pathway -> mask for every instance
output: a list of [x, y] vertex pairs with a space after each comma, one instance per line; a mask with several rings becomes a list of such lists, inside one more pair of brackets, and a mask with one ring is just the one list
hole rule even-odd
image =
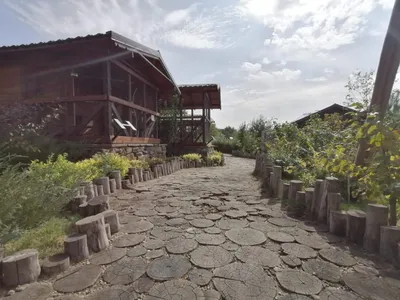
[[88, 264], [53, 283], [53, 290], [68, 292], [68, 297], [58, 298], [62, 293], [54, 291], [51, 299], [64, 300], [114, 300], [142, 299], [151, 300], [205, 300], [228, 299], [248, 300], [269, 299], [298, 300], [313, 299], [329, 300], [376, 299], [394, 300], [400, 298], [400, 281], [390, 265], [364, 253], [360, 249], [346, 245], [341, 239], [331, 235], [323, 228], [314, 227], [287, 217], [280, 210], [280, 205], [270, 200], [260, 197], [259, 184], [251, 175], [255, 160], [227, 157], [225, 167], [193, 169], [185, 169], [168, 176], [140, 184], [143, 192], [121, 191], [110, 200], [112, 208], [121, 211], [122, 230], [113, 237], [111, 248], [92, 257]]

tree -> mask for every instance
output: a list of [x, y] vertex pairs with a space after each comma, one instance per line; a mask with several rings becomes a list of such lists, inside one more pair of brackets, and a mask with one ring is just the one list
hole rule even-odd
[[233, 137], [236, 133], [236, 129], [230, 126], [229, 126], [225, 127], [226, 128], [220, 130], [220, 131], [225, 137], [226, 138], [230, 139], [229, 138]]

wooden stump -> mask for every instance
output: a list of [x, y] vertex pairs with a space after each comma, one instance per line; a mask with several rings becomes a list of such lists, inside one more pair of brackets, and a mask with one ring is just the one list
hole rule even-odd
[[93, 184], [94, 197], [92, 199], [95, 197], [99, 196], [98, 195], [98, 192], [97, 185]]
[[102, 214], [104, 217], [105, 223], [110, 225], [110, 230], [112, 235], [113, 234], [117, 233], [120, 229], [121, 226], [120, 225], [119, 219], [118, 212], [113, 210], [107, 210], [102, 213]]
[[338, 211], [332, 211], [334, 210], [330, 211], [329, 231], [334, 234], [340, 236], [346, 236], [347, 218], [347, 214], [346, 212]]
[[57, 274], [62, 272], [68, 269], [70, 265], [70, 259], [69, 255], [65, 253], [60, 253], [62, 254], [57, 254], [50, 257], [44, 260], [42, 264], [42, 270], [44, 274], [51, 275]]
[[304, 213], [306, 205], [306, 201], [305, 196], [306, 196], [305, 192], [301, 191], [297, 191], [296, 196], [296, 202], [295, 215], [298, 217], [300, 217], [304, 215]]
[[143, 169], [136, 169], [137, 177], [138, 175], [138, 181], [136, 182], [141, 182], [145, 181], [143, 179]]
[[307, 219], [312, 219], [312, 207], [314, 196], [314, 188], [306, 188], [305, 191], [305, 203], [306, 201], [305, 215]]
[[144, 170], [143, 173], [142, 181], [144, 181], [142, 182], [148, 181], [148, 172]]
[[273, 194], [274, 196], [278, 196], [278, 194], [279, 184], [282, 177], [282, 167], [280, 166], [273, 166], [273, 180], [272, 184], [273, 184], [272, 188]]
[[284, 187], [285, 186], [283, 186], [285, 182], [283, 182], [285, 181], [281, 179], [279, 183], [280, 186], [278, 190], [278, 197], [281, 201], [283, 199]]
[[109, 195], [110, 193], [110, 186], [109, 177], [102, 177], [94, 180], [97, 185], [102, 185], [103, 187], [104, 196], [105, 195]]
[[334, 177], [326, 177], [326, 179], [325, 179], [322, 187], [322, 191], [320, 200], [320, 204], [318, 214], [318, 222], [327, 224], [327, 198], [329, 193], [335, 193], [339, 191], [339, 188], [338, 179]]
[[86, 203], [87, 196], [85, 195], [81, 195], [83, 196], [75, 196], [71, 201], [69, 207], [70, 205], [70, 210], [74, 213], [79, 213], [79, 209], [80, 205]]
[[329, 227], [330, 217], [330, 211], [336, 211], [340, 210], [341, 198], [341, 194], [339, 193], [328, 193], [327, 200], [327, 224]]
[[111, 178], [110, 181], [110, 192], [111, 194], [116, 192], [117, 189], [116, 184], [116, 180], [113, 178]]
[[311, 210], [312, 218], [312, 220], [317, 220], [318, 216], [318, 213], [320, 205], [321, 193], [323, 182], [323, 180], [319, 179], [317, 179], [315, 183], [314, 189], [314, 193], [313, 198]]
[[365, 232], [366, 220], [366, 216], [365, 212], [357, 210], [351, 210], [347, 212], [347, 216], [346, 237], [347, 241], [355, 243], [359, 245], [363, 245], [363, 239]]
[[400, 227], [394, 226], [381, 226], [380, 231], [380, 255], [392, 263], [396, 264], [400, 263], [398, 260], [399, 253], [398, 252], [398, 244], [400, 241]]
[[281, 207], [282, 210], [285, 210], [287, 207], [288, 203], [288, 199], [290, 184], [288, 183], [283, 183], [281, 188], [282, 190]]
[[92, 182], [82, 182], [81, 184], [84, 188], [84, 193], [87, 197], [87, 201], [91, 200], [95, 195], [94, 190], [94, 188]]
[[363, 242], [363, 247], [368, 251], [373, 252], [378, 252], [380, 244], [380, 226], [387, 226], [388, 222], [388, 207], [383, 205], [369, 204], [367, 208], [366, 219], [366, 227]]
[[41, 270], [40, 266], [39, 261], [38, 251], [34, 249], [27, 249], [15, 253], [12, 255], [5, 257], [2, 261], [2, 280], [4, 285], [10, 287], [35, 282], [38, 278], [40, 274]]
[[103, 185], [96, 185], [97, 192], [97, 196], [103, 196], [104, 194], [104, 189]]
[[288, 211], [292, 211], [295, 210], [296, 202], [296, 197], [297, 191], [301, 191], [303, 183], [302, 181], [296, 180], [291, 180], [290, 183], [289, 191], [288, 196]]
[[69, 236], [64, 239], [64, 252], [69, 255], [71, 261], [76, 263], [81, 261], [89, 257], [89, 251], [87, 243], [87, 235], [85, 234], [76, 233]]
[[82, 218], [87, 217], [89, 212], [88, 211], [88, 204], [89, 203], [85, 202], [80, 205], [78, 210], [79, 214]]
[[125, 179], [121, 181], [122, 188], [125, 189], [129, 190], [133, 189], [133, 188], [129, 180]]
[[152, 167], [153, 173], [154, 178], [158, 178], [159, 177], [158, 174], [157, 166], [154, 166]]
[[111, 239], [111, 235], [110, 224], [105, 224], [105, 228], [108, 240], [109, 239]]
[[105, 228], [104, 216], [101, 214], [97, 214], [99, 215], [90, 216], [76, 222], [75, 224], [77, 229], [79, 233], [87, 234], [87, 242], [89, 250], [94, 252], [98, 252], [108, 247], [109, 245], [109, 240], [108, 240]]
[[90, 216], [96, 215], [105, 211], [109, 209], [109, 200], [108, 196], [104, 195], [102, 196], [98, 196], [94, 198], [87, 203], [87, 207], [88, 213], [86, 213]]
[[112, 171], [110, 177], [111, 175], [111, 178], [115, 179], [116, 185], [116, 189], [118, 189], [118, 190], [122, 188], [121, 180], [122, 180], [121, 176], [121, 172], [118, 170], [114, 170], [116, 171]]

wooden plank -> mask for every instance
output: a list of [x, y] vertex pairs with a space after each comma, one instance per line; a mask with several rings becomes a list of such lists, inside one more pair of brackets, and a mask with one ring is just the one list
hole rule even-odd
[[167, 76], [160, 70], [151, 62], [143, 55], [140, 53], [138, 54], [148, 63], [160, 74], [175, 86], [175, 83]]
[[31, 99], [27, 99], [25, 100], [21, 99], [21, 102], [25, 104], [31, 104], [52, 103], [73, 102], [94, 101], [104, 101], [108, 99], [106, 95], [89, 95], [87, 96], [78, 96], [70, 97], [72, 96], [64, 97], [42, 97]]
[[[122, 119], [114, 103], [111, 103], [111, 108], [115, 115], [118, 119], [119, 121], [123, 123], [125, 120]], [[127, 130], [121, 128], [123, 132], [124, 132], [126, 136], [129, 136], [129, 134]]]
[[89, 116], [88, 116], [78, 125], [76, 127], [70, 128], [66, 135], [68, 136], [80, 131], [84, 129], [90, 121], [94, 119], [104, 108], [104, 103], [99, 103], [99, 104]]
[[158, 144], [160, 143], [160, 139], [144, 137], [132, 137], [118, 136], [113, 142], [113, 144]]
[[130, 107], [137, 110], [151, 114], [157, 116], [161, 115], [160, 114], [152, 110], [145, 108], [144, 108], [141, 106], [130, 102], [114, 96], [110, 96], [109, 99], [111, 101], [115, 103], [121, 104], [125, 106]]
[[111, 60], [111, 62], [117, 66], [130, 74], [138, 79], [152, 87], [157, 90], [158, 90], [158, 88], [148, 80], [138, 73], [136, 72], [131, 68], [125, 65], [119, 61], [115, 60]]
[[131, 74], [128, 74], [128, 101], [131, 102], [132, 102], [132, 85]]

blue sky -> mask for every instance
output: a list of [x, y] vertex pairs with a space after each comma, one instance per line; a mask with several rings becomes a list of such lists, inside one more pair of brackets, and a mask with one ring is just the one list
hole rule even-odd
[[160, 50], [177, 83], [220, 83], [222, 91], [222, 110], [211, 113], [219, 128], [230, 125], [236, 126], [261, 114], [269, 118], [275, 118], [281, 121], [291, 121], [305, 114], [335, 103], [343, 103], [346, 93], [345, 87], [349, 74], [358, 69], [365, 70], [376, 69], [394, 0], [206, 0], [202, 1], [180, 0], [4, 0], [0, 5], [0, 44], [7, 45], [43, 41], [108, 31], [113, 30], [152, 47]]

